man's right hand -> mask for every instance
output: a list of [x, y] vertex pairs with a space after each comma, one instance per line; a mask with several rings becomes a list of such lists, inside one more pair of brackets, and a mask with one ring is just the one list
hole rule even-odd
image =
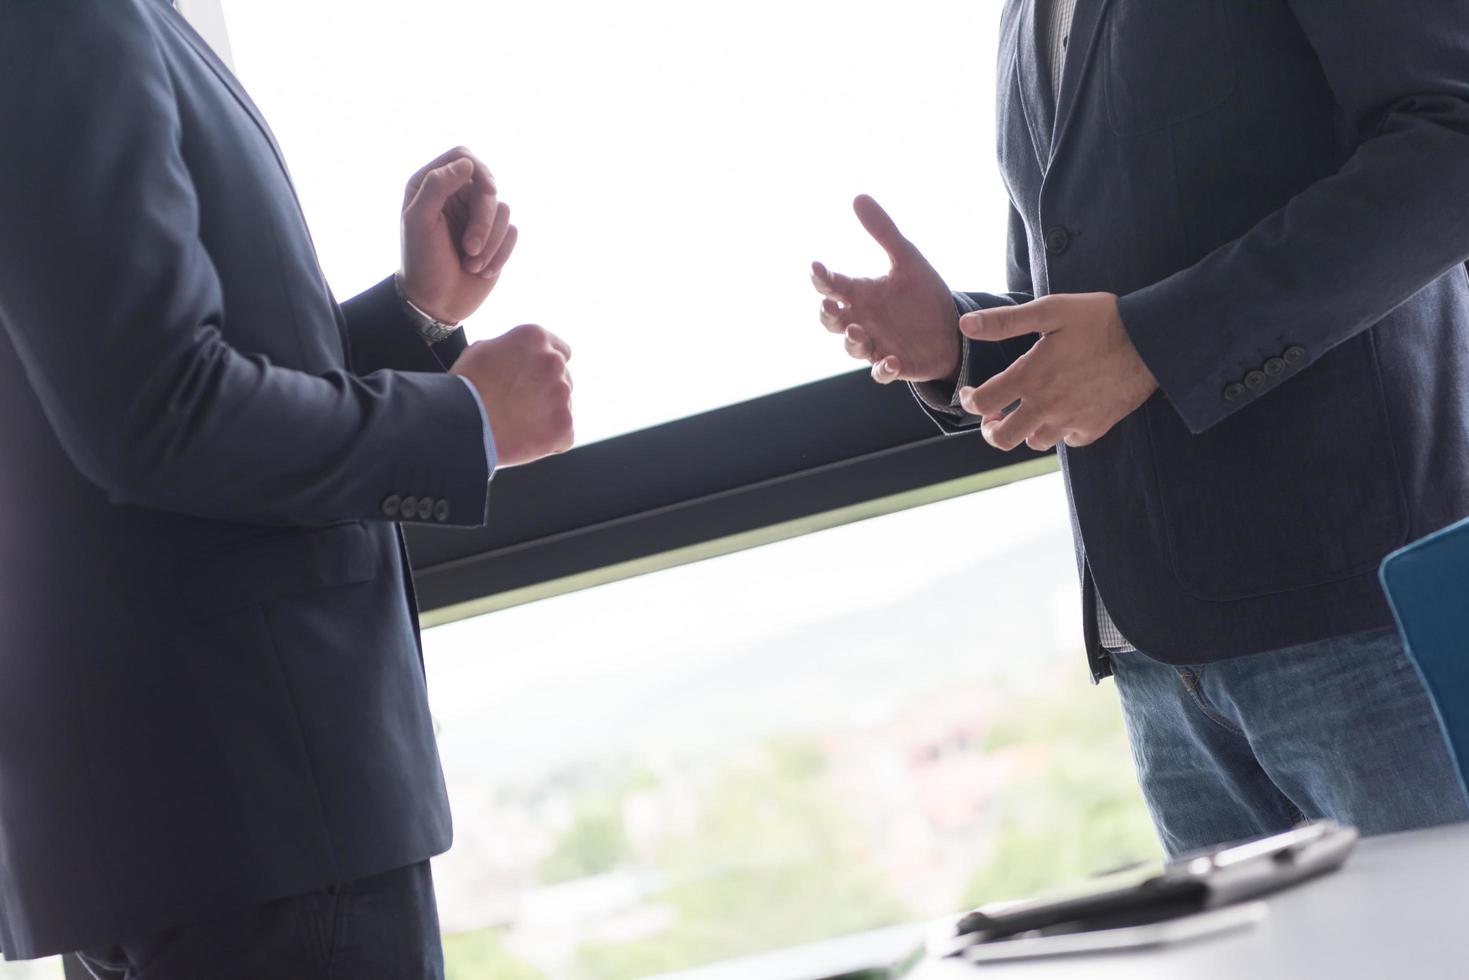
[[823, 297], [820, 320], [829, 331], [844, 335], [845, 347], [850, 356], [870, 362], [874, 379], [884, 384], [899, 380], [918, 382], [957, 379], [963, 351], [958, 312], [952, 294], [934, 269], [913, 244], [903, 237], [892, 220], [873, 198], [863, 195], [855, 199], [854, 210], [865, 228], [890, 257], [891, 270], [881, 278], [854, 278], [830, 272], [819, 262], [813, 264], [812, 281]]
[[518, 326], [499, 338], [471, 344], [454, 364], [450, 372], [468, 379], [477, 390], [487, 414], [500, 466], [511, 466], [532, 462], [545, 456], [568, 450], [574, 441], [571, 405], [572, 381], [567, 365], [572, 350], [564, 341], [539, 326]]

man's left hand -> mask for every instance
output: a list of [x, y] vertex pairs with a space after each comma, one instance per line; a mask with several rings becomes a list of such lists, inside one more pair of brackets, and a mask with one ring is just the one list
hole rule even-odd
[[440, 156], [416, 173], [406, 187], [402, 217], [402, 265], [399, 285], [412, 303], [438, 320], [458, 324], [477, 310], [493, 289], [519, 235], [509, 220], [509, 208], [499, 200], [495, 180], [487, 165], [460, 146]]
[[1044, 451], [1063, 441], [1069, 448], [1089, 445], [1138, 408], [1158, 389], [1158, 384], [1128, 336], [1118, 310], [1117, 296], [1107, 293], [1051, 295], [1019, 306], [989, 309], [967, 314], [960, 319], [961, 332], [977, 341], [996, 341], [1036, 333], [1041, 335], [1032, 348], [1007, 369], [978, 386], [961, 389], [960, 402], [966, 411], [983, 418], [982, 433], [991, 446], [1008, 451], [1022, 444]]

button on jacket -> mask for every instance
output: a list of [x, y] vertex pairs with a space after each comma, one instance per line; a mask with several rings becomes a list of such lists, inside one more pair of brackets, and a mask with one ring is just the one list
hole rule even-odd
[[[964, 309], [1010, 304], [1055, 292], [1116, 292], [1126, 329], [1162, 390], [1090, 448], [1059, 450], [1071, 499], [1094, 671], [1104, 674], [1091, 595], [1099, 590], [1121, 634], [1152, 657], [1196, 664], [1389, 625], [1392, 621], [1374, 574], [1387, 552], [1469, 512], [1469, 73], [1469, 2], [1434, 0], [1077, 0], [1060, 92], [1050, 104], [1046, 30], [1034, 0], [1009, 0], [1002, 13], [997, 122], [999, 162], [1012, 202], [1008, 292], [959, 294]], [[972, 383], [1003, 369], [1030, 345], [1024, 338], [997, 344], [968, 341], [967, 362]], [[965, 424], [930, 408], [947, 432]]]
[[147, 0], [0, 2], [0, 491], [0, 948], [12, 959], [104, 944], [224, 911], [419, 862], [449, 847], [450, 820], [425, 693], [415, 609], [398, 520], [482, 523], [488, 490], [482, 419], [474, 394], [444, 369], [465, 346], [462, 334], [430, 349], [412, 330], [389, 280], [340, 307], [329, 293], [275, 142], [238, 84], [169, 6]]

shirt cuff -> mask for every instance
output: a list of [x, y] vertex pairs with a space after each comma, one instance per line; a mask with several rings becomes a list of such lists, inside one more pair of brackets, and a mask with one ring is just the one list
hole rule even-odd
[[497, 452], [492, 432], [484, 404], [478, 391], [472, 383], [461, 375], [456, 375], [466, 386], [473, 397], [481, 418], [483, 434], [483, 442], [488, 474], [492, 478], [498, 462]]
[[966, 339], [961, 337], [962, 354], [960, 367], [955, 383], [951, 388], [942, 382], [919, 382], [912, 385], [915, 395], [930, 409], [960, 418], [968, 415], [959, 403], [959, 391], [970, 384], [970, 345]]

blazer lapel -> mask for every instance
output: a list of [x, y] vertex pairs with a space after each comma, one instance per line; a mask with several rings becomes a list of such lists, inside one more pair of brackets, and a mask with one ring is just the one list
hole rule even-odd
[[[170, 3], [162, 3], [166, 9], [163, 16], [180, 36], [189, 43], [249, 115], [269, 144], [291, 191], [299, 211], [300, 201], [283, 154], [262, 114], [228, 66], [224, 64], [208, 44]], [[330, 299], [345, 358], [350, 360], [350, 339], [345, 318], [326, 280], [314, 242], [306, 223], [305, 214], [301, 211], [302, 221], [315, 258], [318, 273]]]
[[170, 25], [185, 41], [189, 43], [251, 118], [269, 143], [278, 162], [290, 182], [289, 170], [283, 154], [262, 114], [228, 66], [223, 63], [208, 44], [170, 4], [164, 3], [165, 10], [163, 15]]
[[1067, 61], [1056, 106], [1056, 126], [1051, 143], [1051, 160], [1060, 149], [1067, 133], [1098, 42], [1098, 36], [1110, 0], [1077, 0], [1073, 22], [1069, 37]]
[[1043, 35], [1046, 27], [1038, 14], [1039, 0], [1020, 0], [1021, 6], [1016, 43], [1021, 102], [1036, 150], [1038, 161], [1043, 171], [1052, 153], [1052, 136], [1054, 128], [1054, 100], [1047, 62], [1047, 40]]

